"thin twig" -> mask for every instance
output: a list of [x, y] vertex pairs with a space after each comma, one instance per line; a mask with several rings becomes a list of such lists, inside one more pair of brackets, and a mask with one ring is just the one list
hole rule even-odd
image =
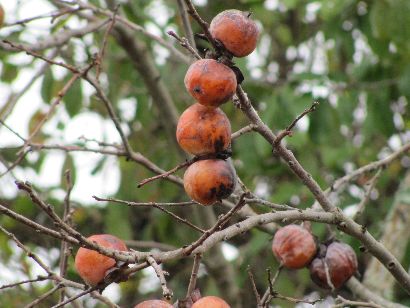
[[184, 0], [187, 6], [187, 11], [197, 22], [201, 27], [204, 32], [204, 34], [212, 46], [215, 50], [219, 50], [221, 47], [216, 42], [213, 38], [209, 30], [209, 24], [203, 20], [197, 11], [191, 0]]
[[255, 131], [256, 127], [256, 125], [252, 124], [250, 124], [246, 126], [231, 134], [231, 140], [237, 139], [239, 137], [246, 133], [250, 132]]
[[102, 45], [98, 54], [97, 55], [95, 60], [96, 64], [96, 75], [95, 77], [98, 82], [99, 80], [99, 75], [100, 77], [102, 63], [104, 56], [108, 40], [108, 38], [114, 26], [116, 21], [116, 17], [118, 13], [119, 5], [117, 5], [113, 12], [110, 23], [104, 34]]
[[283, 267], [282, 265], [279, 265], [278, 269], [277, 269], [273, 278], [271, 278], [271, 273], [270, 269], [267, 269], [268, 279], [268, 287], [263, 296], [260, 302], [263, 308], [264, 307], [265, 307], [268, 301], [269, 296], [272, 291], [273, 291], [273, 287], [275, 283], [278, 278], [281, 271]]
[[183, 0], [177, 0], [178, 7], [181, 17], [182, 20], [185, 33], [185, 35], [187, 38], [190, 45], [195, 49], [196, 49], [194, 37], [190, 21], [189, 22], [189, 17], [187, 13], [186, 5]]
[[32, 279], [30, 279], [17, 282], [5, 285], [0, 286], [0, 290], [4, 289], [11, 288], [24, 284], [36, 282], [47, 280], [51, 279], [50, 278], [50, 276], [42, 276], [40, 275], [36, 277], [38, 278]]
[[194, 259], [194, 263], [193, 265], [189, 283], [186, 295], [186, 299], [190, 298], [193, 291], [195, 290], [197, 278], [198, 278], [198, 272], [200, 265], [200, 263], [202, 256], [201, 254], [195, 254]]
[[37, 305], [48, 297], [55, 293], [58, 290], [63, 287], [61, 283], [59, 283], [51, 289], [37, 298], [33, 301], [24, 307], [25, 308], [29, 308], [36, 307]]
[[292, 134], [292, 130], [299, 120], [303, 118], [306, 115], [312, 112], [314, 112], [319, 104], [319, 102], [315, 101], [311, 106], [303, 111], [300, 115], [296, 117], [288, 127], [284, 130], [277, 134], [276, 138], [274, 142], [274, 146], [275, 144], [276, 146], [281, 142], [284, 137], [293, 135]]
[[156, 203], [136, 203], [117, 199], [111, 198], [101, 198], [94, 196], [93, 197], [94, 199], [98, 201], [107, 201], [122, 204], [124, 204], [128, 206], [147, 206], [154, 207], [168, 214], [178, 221], [179, 221], [202, 233], [206, 232], [202, 229], [196, 226], [184, 218], [182, 218], [166, 209]]
[[338, 295], [336, 301], [341, 303], [339, 304], [333, 305], [332, 308], [341, 308], [346, 307], [346, 305], [352, 306], [365, 307], [379, 308], [383, 308], [383, 307], [374, 303], [366, 302], [362, 302], [349, 300], [342, 297], [343, 296]]
[[249, 278], [251, 282], [252, 287], [257, 303], [257, 307], [264, 307], [261, 304], [261, 298], [257, 290], [257, 289], [253, 274], [251, 270], [251, 268], [248, 264], [247, 270]]
[[[196, 50], [189, 42], [185, 37], [180, 37], [173, 31], [171, 30], [166, 33], [173, 37], [179, 42], [181, 46], [188, 50], [197, 60], [202, 59], [202, 58]], [[181, 0], [177, 0], [179, 1]]]
[[215, 225], [206, 231], [204, 233], [198, 240], [190, 245], [184, 249], [184, 253], [185, 255], [189, 255], [198, 247], [208, 238], [214, 233], [217, 231], [222, 229], [223, 227], [229, 220], [240, 208], [244, 206], [246, 202], [245, 201], [246, 194], [242, 194], [238, 203], [230, 211], [223, 215], [219, 218]]
[[99, 287], [96, 286], [94, 287], [92, 287], [77, 294], [76, 295], [69, 298], [62, 302], [58, 303], [58, 304], [51, 307], [51, 308], [55, 308], [62, 307], [71, 302], [72, 302], [77, 299], [94, 291]]
[[[64, 199], [64, 208], [63, 221], [69, 225], [71, 225], [70, 212], [70, 205], [71, 207], [70, 198], [71, 192], [73, 187], [70, 170], [65, 170], [66, 188], [66, 195]], [[60, 270], [60, 276], [64, 278], [66, 274], [68, 263], [68, 258], [70, 254], [72, 248], [66, 241], [62, 241], [60, 249], [60, 262], [59, 266]], [[65, 294], [65, 290], [63, 288], [60, 293], [60, 302], [64, 301]]]
[[358, 220], [362, 214], [365, 208], [367, 203], [369, 202], [371, 194], [377, 182], [380, 177], [382, 169], [380, 169], [382, 168], [378, 169], [374, 176], [366, 183], [365, 193], [362, 199], [358, 205], [357, 204], [357, 209], [355, 215], [353, 216], [353, 220]]
[[153, 257], [149, 256], [148, 258], [147, 256], [147, 261], [151, 266], [154, 270], [156, 274], [160, 281], [161, 287], [163, 291], [163, 297], [167, 300], [171, 300], [173, 296], [173, 292], [167, 286], [165, 275], [169, 275], [168, 273], [162, 270]]

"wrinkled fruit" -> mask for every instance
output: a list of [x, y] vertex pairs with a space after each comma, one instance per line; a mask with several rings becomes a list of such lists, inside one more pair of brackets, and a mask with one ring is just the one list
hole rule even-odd
[[259, 31], [255, 22], [250, 17], [249, 13], [233, 9], [224, 11], [215, 16], [211, 22], [210, 27], [210, 31], [212, 36], [223, 44], [227, 50], [237, 57], [243, 57], [248, 55], [255, 50], [259, 34]]
[[134, 308], [171, 308], [174, 307], [170, 304], [164, 301], [160, 300], [147, 300], [136, 305]]
[[214, 296], [205, 296], [207, 297], [203, 297], [197, 301], [193, 304], [192, 308], [230, 308], [230, 306], [222, 299], [218, 297]]
[[228, 197], [234, 191], [236, 180], [236, 174], [234, 169], [227, 161], [218, 159], [211, 159], [207, 160], [201, 160], [194, 163], [187, 168], [184, 175], [184, 187], [187, 194], [194, 200], [204, 205], [211, 205], [217, 201]]
[[177, 140], [182, 149], [191, 154], [196, 155], [219, 153], [229, 148], [231, 141], [231, 125], [225, 113], [220, 108], [209, 108], [197, 103], [196, 103], [184, 111], [179, 119], [176, 134]]
[[351, 277], [352, 277], [357, 270], [358, 264], [356, 255], [353, 249], [345, 243], [333, 242], [327, 248], [325, 258], [315, 258], [310, 265], [310, 274], [313, 281], [320, 286], [327, 289], [333, 288], [328, 283], [325, 263], [327, 264], [330, 280], [335, 288], [339, 288]]
[[273, 252], [278, 259], [286, 268], [297, 269], [304, 267], [310, 262], [317, 252], [317, 247], [314, 238], [310, 232], [304, 228], [300, 226], [292, 224], [279, 229], [275, 234], [272, 245]]
[[[103, 255], [95, 251], [81, 247], [78, 251], [75, 257], [75, 268], [82, 279], [89, 285], [94, 286], [103, 280], [107, 271], [115, 266], [116, 262], [114, 259]], [[112, 249], [122, 251], [126, 251], [128, 250], [123, 241], [112, 235], [106, 234], [101, 234], [99, 235], [93, 235], [88, 238], [88, 240], [95, 242], [101, 246]]]
[[228, 101], [233, 95], [236, 90], [237, 84], [236, 76], [232, 70], [227, 66], [212, 59], [203, 59], [195, 62], [190, 66], [186, 74], [184, 81], [186, 88], [191, 95], [201, 104], [208, 107], [216, 107]]

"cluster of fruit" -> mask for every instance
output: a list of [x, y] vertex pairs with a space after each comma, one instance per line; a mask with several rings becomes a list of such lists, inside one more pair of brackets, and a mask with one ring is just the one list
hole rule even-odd
[[[179, 120], [176, 134], [177, 140], [182, 149], [189, 153], [198, 157], [198, 161], [190, 165], [187, 169], [184, 176], [184, 186], [187, 193], [193, 200], [205, 205], [209, 205], [229, 196], [235, 188], [236, 176], [234, 169], [227, 161], [218, 158], [231, 147], [231, 125], [226, 115], [218, 106], [230, 100], [236, 91], [237, 81], [235, 73], [227, 66], [214, 59], [202, 59], [192, 64], [185, 75], [185, 85], [189, 93], [198, 101], [184, 111]], [[257, 25], [249, 18], [249, 14], [236, 10], [228, 10], [217, 15], [213, 20], [210, 26], [210, 31], [214, 39], [221, 43], [233, 56], [242, 57], [247, 55], [255, 49], [258, 35]], [[82, 279], [91, 286], [96, 286], [103, 282], [109, 272], [117, 266], [115, 260], [92, 250], [80, 247], [75, 258], [75, 268]], [[124, 242], [114, 236], [106, 234], [92, 235], [87, 239], [107, 248], [122, 251], [128, 250]], [[192, 308], [227, 308], [231, 307], [222, 299], [214, 296], [207, 296], [199, 299], [193, 303]], [[135, 308], [167, 308], [173, 306], [165, 301], [159, 300], [148, 300], [136, 305]], [[203, 156], [211, 159], [199, 159]]]
[[311, 279], [322, 288], [329, 289], [340, 288], [348, 279], [354, 275], [357, 270], [358, 265], [356, 255], [353, 249], [347, 244], [334, 241], [330, 243], [322, 244], [319, 249], [313, 236], [308, 230], [298, 225], [288, 225], [278, 230], [275, 234], [272, 245], [273, 252], [283, 266], [290, 269], [299, 269], [309, 265]]
[[[187, 194], [194, 200], [204, 205], [210, 205], [229, 196], [235, 188], [236, 178], [235, 170], [228, 161], [221, 159], [223, 153], [227, 153], [231, 145], [231, 126], [229, 120], [223, 111], [217, 107], [230, 100], [236, 91], [237, 79], [233, 70], [218, 59], [201, 59], [192, 64], [187, 71], [184, 81], [187, 90], [197, 102], [183, 112], [178, 122], [176, 134], [177, 141], [183, 150], [200, 158], [188, 167], [184, 175], [184, 187]], [[236, 10], [228, 10], [220, 13], [213, 19], [210, 25], [210, 32], [213, 38], [223, 45], [232, 56], [243, 57], [251, 53], [255, 48], [259, 32], [255, 22], [251, 20], [249, 14]], [[204, 157], [208, 159], [200, 159]]]

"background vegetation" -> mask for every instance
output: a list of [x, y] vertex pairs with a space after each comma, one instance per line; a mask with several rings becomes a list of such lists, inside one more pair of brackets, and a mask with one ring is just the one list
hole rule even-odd
[[[234, 60], [245, 76], [243, 87], [263, 121], [275, 132], [285, 129], [295, 117], [315, 101], [320, 103], [318, 109], [299, 122], [292, 137], [283, 141], [323, 189], [330, 187], [334, 181], [357, 168], [381, 159], [410, 142], [410, 124], [408, 100], [410, 96], [410, 2], [406, 0], [357, 1], [251, 0], [204, 1], [195, 1], [199, 13], [208, 22], [221, 10], [233, 8], [250, 11], [262, 30], [257, 50], [248, 57]], [[71, 202], [73, 225], [84, 235], [110, 233], [129, 241], [130, 247], [139, 250], [164, 248], [156, 242], [179, 248], [193, 241], [200, 235], [163, 212], [151, 207], [130, 207], [110, 202], [97, 202], [90, 196], [109, 197], [138, 202], [180, 202], [189, 200], [181, 186], [166, 180], [159, 180], [137, 189], [137, 183], [153, 174], [145, 165], [119, 155], [78, 152], [66, 147], [73, 145], [87, 149], [120, 151], [121, 143], [106, 109], [86, 80], [77, 80], [51, 112], [58, 94], [72, 76], [71, 72], [15, 50], [2, 40], [0, 47], [1, 70], [0, 133], [0, 203], [40, 224], [54, 227], [44, 212], [37, 210], [28, 196], [16, 190], [14, 180], [30, 181], [44, 200], [55, 206], [56, 212], [62, 215], [67, 186], [64, 173], [69, 168], [74, 186]], [[100, 80], [105, 94], [112, 103], [130, 146], [165, 171], [187, 159], [178, 147], [174, 135], [176, 117], [193, 102], [184, 87], [183, 79], [189, 63], [189, 54], [165, 33], [171, 29], [185, 37], [183, 22], [177, 1], [121, 1], [118, 15], [144, 30], [131, 29], [118, 22], [122, 28], [115, 28], [107, 39]], [[110, 19], [96, 9], [72, 11], [52, 19], [48, 13], [64, 9], [63, 1], [37, 0], [44, 10], [25, 15], [20, 12], [29, 1], [21, 0], [6, 10], [6, 23], [0, 31], [0, 37], [57, 60], [84, 68], [101, 48]], [[198, 284], [203, 294], [219, 294], [235, 307], [255, 307], [255, 299], [246, 268], [251, 267], [258, 290], [262, 293], [267, 288], [266, 268], [276, 270], [278, 264], [271, 252], [272, 233], [255, 229], [231, 239], [219, 247], [204, 255]], [[275, 203], [284, 203], [302, 209], [310, 207], [316, 199], [306, 187], [272, 151], [271, 145], [254, 131], [234, 140], [232, 145], [234, 165], [242, 182], [259, 197]], [[409, 230], [393, 227], [410, 222], [409, 157], [405, 154], [384, 168], [369, 194], [369, 201], [359, 221], [377, 238], [387, 237], [386, 247], [393, 250], [406, 269], [410, 267]], [[371, 270], [371, 255], [359, 251], [360, 241], [338, 232], [337, 238], [352, 245], [358, 254], [362, 278], [368, 275], [367, 284], [374, 291], [395, 302], [410, 306], [410, 298], [402, 288], [376, 275], [381, 271]], [[24, 225], [2, 214], [0, 225], [17, 236], [19, 240], [45, 258], [52, 268], [58, 268], [60, 241], [33, 232]], [[160, 298], [161, 287], [147, 270], [120, 284], [112, 293], [120, 292], [118, 305], [129, 307], [145, 298]], [[36, 277], [38, 270], [7, 236], [0, 234], [0, 259], [3, 267], [12, 269], [15, 281]], [[327, 294], [312, 284], [307, 270], [282, 272], [275, 286], [281, 294], [300, 298], [317, 290], [323, 298]], [[332, 196], [333, 201], [350, 216], [365, 197], [368, 182], [374, 174], [362, 174]], [[20, 307], [38, 297], [52, 287], [52, 281], [1, 290], [0, 294], [3, 307]], [[184, 298], [192, 267], [192, 257], [165, 263], [162, 268], [171, 274], [166, 280], [177, 298]], [[190, 205], [169, 209], [205, 228], [226, 209], [219, 204], [211, 208]], [[221, 107], [231, 120], [233, 132], [249, 124], [248, 120], [231, 102]], [[113, 11], [113, 1], [88, 0], [83, 4]], [[313, 224], [314, 233], [323, 240], [327, 237], [325, 224]], [[69, 256], [67, 279], [80, 282]], [[179, 52], [173, 51], [145, 34], [145, 30], [160, 38]], [[7, 126], [18, 132], [26, 139], [39, 127], [26, 146]], [[16, 21], [42, 14], [49, 17], [14, 25]], [[252, 210], [258, 214], [270, 211], [269, 207], [254, 203]], [[275, 299], [272, 304], [282, 307], [294, 307], [294, 303]], [[86, 34], [84, 28], [101, 21], [109, 21]], [[58, 293], [43, 302], [44, 308], [55, 304]], [[209, 46], [204, 40], [195, 39], [200, 51]], [[195, 22], [191, 22], [194, 34], [203, 32]], [[347, 287], [338, 293], [346, 297], [353, 296]], [[70, 38], [62, 43], [55, 42], [65, 34]], [[68, 7], [75, 8], [77, 1], [67, 1]], [[0, 272], [5, 285], [11, 279]], [[89, 300], [87, 306], [102, 305]], [[74, 28], [81, 32], [77, 35], [70, 33]], [[40, 124], [45, 116], [49, 117], [44, 125]], [[105, 146], [114, 142], [118, 147]]]

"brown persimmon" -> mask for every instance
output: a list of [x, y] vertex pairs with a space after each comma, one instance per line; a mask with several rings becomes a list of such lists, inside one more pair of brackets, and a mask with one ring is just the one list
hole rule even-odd
[[197, 101], [199, 103], [208, 107], [217, 107], [231, 99], [236, 90], [237, 82], [235, 73], [227, 66], [213, 59], [202, 59], [193, 63], [189, 68], [185, 76], [184, 82], [187, 90]]
[[[75, 267], [80, 277], [89, 285], [94, 286], [101, 282], [104, 278], [109, 270], [115, 266], [116, 262], [114, 259], [101, 254], [96, 251], [81, 247], [78, 251], [75, 257]], [[99, 234], [88, 237], [88, 240], [92, 241], [106, 248], [122, 251], [126, 251], [128, 250], [123, 241], [112, 235], [108, 234]]]
[[248, 55], [255, 50], [259, 34], [259, 30], [255, 22], [250, 17], [249, 13], [233, 9], [229, 10], [225, 10], [214, 17], [210, 25], [210, 32], [213, 37], [221, 42], [227, 50], [237, 57], [243, 57]]
[[236, 175], [235, 171], [228, 161], [218, 159], [211, 159], [207, 160], [201, 160], [194, 163], [187, 168], [184, 175], [184, 187], [187, 194], [194, 200], [204, 205], [211, 205], [217, 201], [228, 197], [234, 190], [236, 182]]
[[215, 153], [219, 153], [228, 149], [231, 142], [231, 126], [229, 120], [223, 111], [219, 108], [209, 108], [197, 103], [196, 103], [185, 110], [180, 117], [177, 125], [176, 136], [178, 142], [182, 149], [191, 154], [195, 155], [199, 155]]
[[317, 251], [317, 246], [314, 238], [310, 232], [301, 226], [292, 224], [281, 228], [276, 232], [272, 244], [272, 249], [274, 254], [283, 265], [284, 267], [292, 269], [298, 269], [308, 265], [315, 255]]
[[358, 264], [356, 255], [353, 249], [348, 244], [337, 242], [332, 242], [326, 249], [324, 257], [320, 256], [314, 259], [310, 265], [310, 275], [312, 280], [318, 285], [326, 289], [330, 289], [333, 287], [328, 282], [328, 278], [326, 272], [327, 267], [330, 281], [334, 288], [339, 288], [348, 280], [352, 277], [357, 270]]
[[167, 302], [160, 300], [146, 300], [148, 301], [144, 301], [136, 305], [134, 308], [172, 308], [173, 306]]
[[192, 305], [192, 308], [230, 308], [230, 306], [222, 299], [218, 297], [214, 296], [205, 296], [207, 297], [203, 297], [197, 301]]

